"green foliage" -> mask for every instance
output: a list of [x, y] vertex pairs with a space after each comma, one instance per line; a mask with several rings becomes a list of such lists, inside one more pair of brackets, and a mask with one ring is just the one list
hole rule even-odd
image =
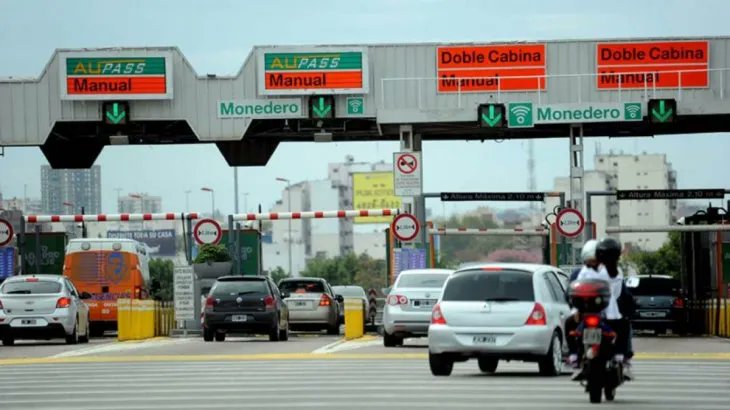
[[224, 262], [231, 261], [230, 255], [226, 247], [223, 245], [205, 244], [207, 245], [202, 245], [198, 254], [194, 261], [195, 264], [210, 262]]
[[640, 251], [634, 252], [627, 258], [629, 263], [635, 266], [639, 274], [669, 275], [678, 279], [681, 271], [681, 234], [678, 232], [670, 232], [668, 241], [663, 244], [661, 248], [654, 252]]
[[150, 277], [150, 295], [153, 299], [163, 301], [173, 301], [173, 282], [174, 264], [171, 260], [161, 259], [151, 259], [149, 263]]
[[370, 288], [381, 288], [385, 286], [387, 269], [385, 260], [379, 259], [374, 259], [365, 253], [357, 257], [354, 253], [350, 254], [333, 258], [316, 257], [308, 261], [306, 269], [302, 272], [302, 276], [323, 278], [329, 282], [332, 286], [343, 285], [357, 285], [363, 287], [366, 291]]
[[289, 278], [290, 276], [282, 267], [278, 266], [273, 270], [269, 273], [270, 278], [277, 284], [283, 279]]

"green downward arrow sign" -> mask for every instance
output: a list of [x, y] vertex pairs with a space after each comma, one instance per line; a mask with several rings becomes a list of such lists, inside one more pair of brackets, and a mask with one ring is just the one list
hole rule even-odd
[[664, 100], [659, 100], [659, 111], [652, 109], [652, 114], [655, 119], [659, 122], [665, 122], [671, 117], [673, 113], [673, 109], [666, 109], [665, 102]]
[[115, 124], [119, 124], [126, 116], [126, 112], [122, 111], [120, 112], [118, 103], [113, 103], [111, 112], [107, 111], [105, 114], [107, 118], [111, 123]]
[[495, 108], [492, 104], [490, 107], [489, 105], [488, 115], [482, 113], [481, 117], [484, 122], [491, 127], [494, 127], [496, 124], [500, 122], [502, 118], [502, 114], [500, 113], [495, 115]]
[[325, 106], [325, 101], [324, 97], [319, 97], [319, 106], [314, 106], [313, 109], [314, 114], [318, 117], [323, 118], [331, 111], [332, 107], [333, 106], [329, 105]]

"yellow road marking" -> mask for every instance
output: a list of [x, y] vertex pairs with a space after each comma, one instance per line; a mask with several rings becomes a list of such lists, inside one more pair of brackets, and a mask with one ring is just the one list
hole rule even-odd
[[[338, 354], [328, 353], [323, 354], [301, 353], [284, 353], [205, 355], [151, 355], [129, 356], [94, 356], [51, 358], [22, 358], [0, 359], [0, 365], [54, 364], [61, 363], [112, 363], [155, 362], [176, 362], [225, 361], [263, 361], [296, 360], [424, 360], [428, 359], [428, 353], [342, 353]], [[635, 360], [713, 360], [730, 361], [730, 353], [636, 353]]]

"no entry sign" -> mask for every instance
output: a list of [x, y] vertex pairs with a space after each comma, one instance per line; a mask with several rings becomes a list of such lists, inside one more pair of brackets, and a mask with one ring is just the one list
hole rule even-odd
[[411, 214], [399, 214], [394, 220], [391, 225], [392, 232], [397, 239], [403, 242], [411, 242], [417, 237], [420, 230], [420, 226], [416, 217]]
[[4, 246], [11, 242], [14, 234], [13, 228], [11, 223], [4, 219], [0, 219], [0, 246]]
[[195, 226], [193, 230], [193, 235], [196, 242], [201, 245], [210, 244], [215, 244], [219, 243], [222, 237], [222, 229], [219, 223], [212, 219], [207, 218], [199, 221]]
[[585, 226], [585, 220], [582, 214], [577, 209], [566, 208], [559, 212], [556, 219], [556, 226], [558, 231], [563, 235], [571, 238], [576, 237], [581, 234]]
[[422, 195], [422, 177], [421, 152], [401, 152], [399, 153], [394, 153], [393, 163], [394, 173], [394, 192], [396, 196], [402, 196], [409, 197]]

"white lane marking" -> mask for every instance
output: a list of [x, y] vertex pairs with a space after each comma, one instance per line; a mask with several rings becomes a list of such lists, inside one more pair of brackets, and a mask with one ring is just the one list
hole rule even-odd
[[343, 339], [329, 344], [312, 351], [313, 354], [321, 354], [334, 353], [342, 351], [354, 350], [367, 347], [382, 345], [382, 338], [377, 338], [364, 341], [358, 341], [357, 339], [349, 341]]
[[79, 356], [90, 355], [103, 353], [116, 352], [154, 347], [165, 346], [191, 342], [194, 339], [181, 338], [177, 339], [156, 339], [139, 342], [114, 342], [102, 345], [103, 346], [94, 346], [87, 348], [71, 351], [63, 352], [49, 357], [53, 358], [76, 357]]

